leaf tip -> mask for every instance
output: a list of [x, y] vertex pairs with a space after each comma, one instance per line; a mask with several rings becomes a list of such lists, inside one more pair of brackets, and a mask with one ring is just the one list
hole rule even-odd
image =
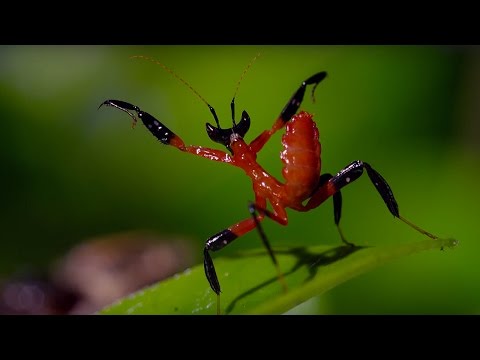
[[454, 247], [458, 246], [459, 242], [457, 239], [453, 238], [448, 238], [444, 239], [439, 239], [442, 240], [443, 244], [441, 249], [443, 250], [446, 247], [450, 248], [454, 248]]

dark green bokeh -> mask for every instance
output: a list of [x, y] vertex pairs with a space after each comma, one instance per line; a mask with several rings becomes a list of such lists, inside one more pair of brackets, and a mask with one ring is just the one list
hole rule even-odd
[[[243, 79], [237, 94], [237, 115], [245, 108], [253, 119], [247, 141], [269, 127], [303, 79], [323, 69], [330, 75], [317, 89], [315, 104], [307, 95], [302, 108], [314, 113], [321, 135], [323, 170], [334, 173], [357, 158], [369, 162], [390, 182], [404, 216], [437, 235], [456, 237], [461, 244], [453, 251], [418, 254], [344, 284], [323, 296], [308, 311], [327, 313], [478, 313], [480, 309], [478, 262], [480, 247], [476, 222], [479, 218], [477, 180], [480, 174], [478, 97], [480, 68], [477, 48], [406, 46], [154, 46], [139, 47], [113, 46], [4, 46], [0, 48], [0, 106], [3, 116], [0, 132], [1, 187], [0, 242], [0, 274], [7, 275], [29, 267], [43, 267], [85, 238], [126, 230], [152, 229], [164, 234], [180, 234], [192, 239], [198, 251], [197, 261], [201, 262], [201, 247], [208, 236], [248, 216], [247, 200], [254, 200], [250, 182], [239, 169], [201, 159], [161, 145], [140, 125], [132, 131], [129, 116], [110, 108], [96, 109], [101, 102], [109, 98], [128, 101], [151, 113], [189, 143], [215, 147], [205, 134], [204, 123], [213, 121], [207, 108], [189, 89], [152, 62], [128, 58], [132, 55], [153, 56], [174, 69], [214, 106], [224, 126], [230, 125], [230, 102], [243, 69], [258, 52], [262, 54]], [[343, 230], [352, 242], [369, 245], [403, 242], [423, 237], [390, 215], [366, 176], [344, 190]], [[265, 229], [273, 245], [338, 244], [330, 202], [309, 213], [289, 212], [289, 227], [265, 221]], [[280, 134], [261, 153], [258, 160], [274, 174], [281, 177]], [[221, 252], [261, 246], [257, 234], [252, 232]]]

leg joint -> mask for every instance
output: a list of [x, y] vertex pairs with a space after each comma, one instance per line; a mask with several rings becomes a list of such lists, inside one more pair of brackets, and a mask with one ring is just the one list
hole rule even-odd
[[362, 175], [364, 166], [364, 162], [357, 160], [350, 164], [345, 168], [335, 175], [330, 181], [334, 184], [336, 189], [340, 189], [357, 179]]
[[205, 248], [206, 251], [216, 251], [221, 249], [238, 237], [237, 235], [230, 230], [226, 229], [212, 236], [206, 241]]

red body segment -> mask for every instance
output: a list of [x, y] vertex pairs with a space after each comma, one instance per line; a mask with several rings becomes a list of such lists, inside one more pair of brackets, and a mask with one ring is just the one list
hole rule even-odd
[[[311, 114], [303, 111], [293, 116], [286, 125], [285, 132], [282, 139], [283, 149], [281, 153], [281, 158], [284, 165], [283, 172], [285, 183], [279, 181], [271, 175], [256, 161], [257, 153], [274, 133], [282, 127], [276, 125], [269, 131], [265, 131], [249, 145], [240, 136], [232, 136], [231, 145], [233, 152], [231, 159], [232, 164], [243, 169], [252, 180], [256, 206], [266, 209], [267, 199], [272, 206], [272, 213], [270, 217], [282, 225], [286, 225], [288, 221], [285, 209], [289, 207], [298, 210], [305, 211], [302, 202], [310, 197], [317, 187], [319, 181], [321, 165], [321, 146], [319, 142], [319, 133]], [[247, 220], [228, 228], [240, 236], [256, 227], [253, 221]], [[260, 213], [257, 220], [262, 221], [264, 216]]]
[[312, 115], [306, 112], [301, 112], [293, 117], [286, 125], [286, 131], [282, 138], [282, 142], [284, 150], [281, 153], [281, 159], [284, 164], [282, 174], [286, 181], [285, 187], [288, 194], [288, 198], [293, 202], [301, 202], [309, 197], [315, 189], [318, 183], [321, 167], [321, 146], [319, 142], [319, 132], [314, 121], [312, 119]]

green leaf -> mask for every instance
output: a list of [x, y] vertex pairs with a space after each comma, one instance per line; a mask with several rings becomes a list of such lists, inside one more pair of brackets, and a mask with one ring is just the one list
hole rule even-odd
[[[274, 266], [266, 251], [260, 250], [243, 252], [232, 256], [214, 258], [217, 273], [222, 289], [220, 306], [222, 314], [281, 314], [306, 301], [352, 278], [403, 256], [430, 249], [442, 249], [456, 246], [458, 242], [453, 239], [429, 239], [421, 241], [380, 247], [343, 246], [331, 247], [327, 246], [301, 247], [286, 249], [274, 249], [288, 287], [288, 293], [283, 291]], [[198, 265], [159, 283], [135, 293], [101, 310], [99, 314], [217, 314], [217, 296], [210, 288], [204, 274], [203, 265]]]

